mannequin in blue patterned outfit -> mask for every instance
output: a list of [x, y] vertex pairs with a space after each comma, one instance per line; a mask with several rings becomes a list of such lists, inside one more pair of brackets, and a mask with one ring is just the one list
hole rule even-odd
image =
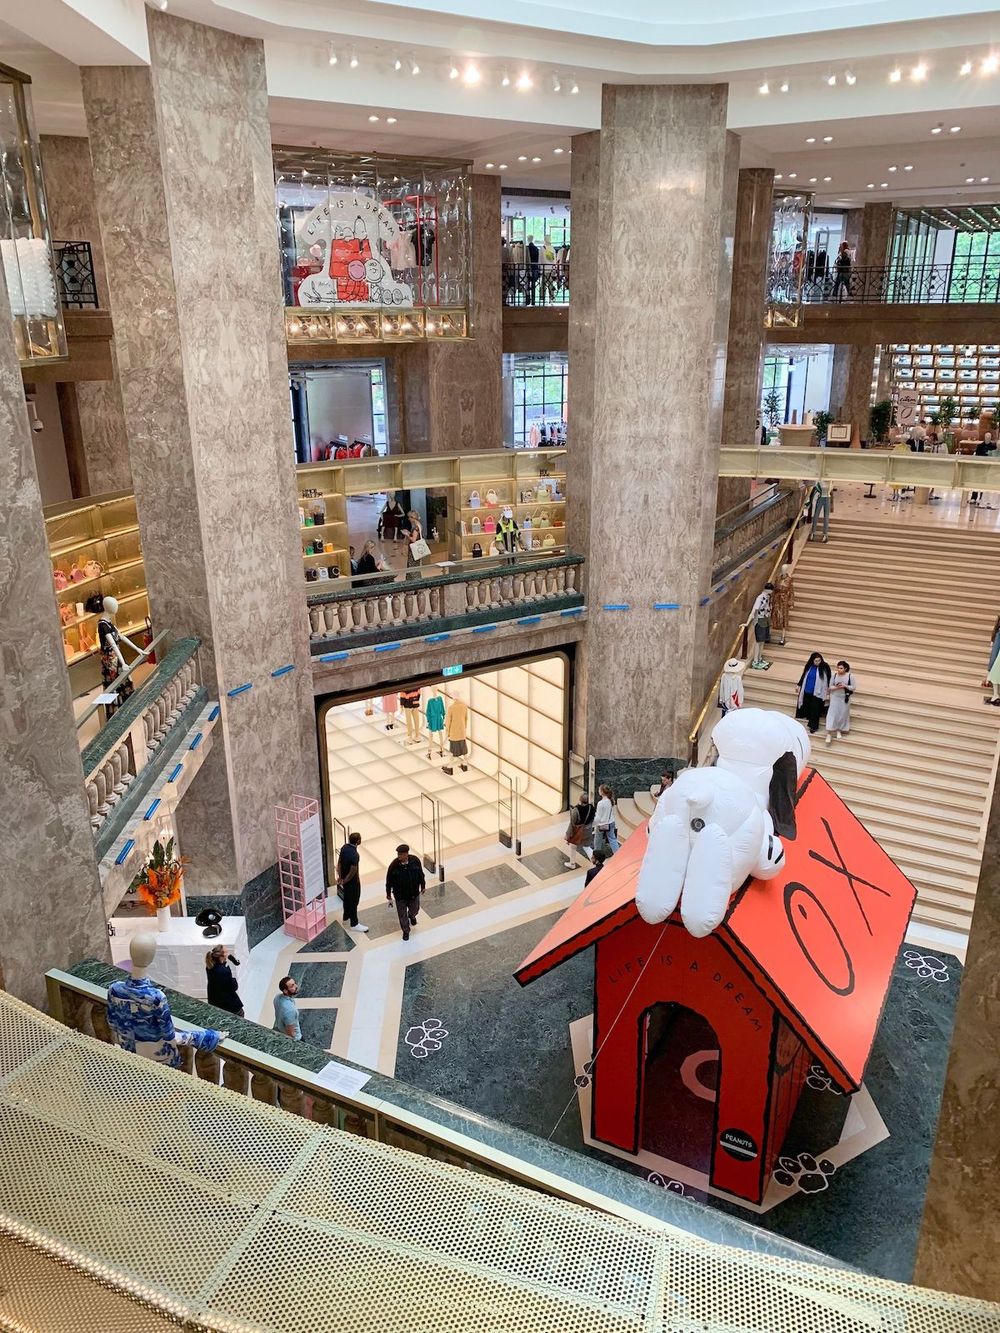
[[227, 1034], [213, 1029], [195, 1029], [190, 1032], [175, 1032], [166, 995], [146, 975], [156, 953], [156, 939], [150, 932], [139, 932], [130, 940], [132, 975], [124, 980], [115, 982], [108, 988], [107, 1005], [107, 1018], [117, 1043], [121, 1048], [175, 1068], [182, 1068], [181, 1048], [192, 1045], [200, 1050], [214, 1051]]

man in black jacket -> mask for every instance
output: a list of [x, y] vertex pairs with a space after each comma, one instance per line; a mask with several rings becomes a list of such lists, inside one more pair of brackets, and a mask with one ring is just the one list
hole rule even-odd
[[397, 856], [389, 865], [386, 877], [386, 890], [387, 902], [394, 901], [404, 941], [408, 940], [411, 928], [416, 924], [419, 906], [419, 897], [425, 890], [425, 879], [423, 869], [418, 859], [411, 857], [408, 844], [401, 844], [396, 848]]

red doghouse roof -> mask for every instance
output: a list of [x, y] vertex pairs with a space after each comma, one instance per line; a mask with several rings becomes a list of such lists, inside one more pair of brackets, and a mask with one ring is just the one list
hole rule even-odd
[[[768, 882], [752, 880], [735, 895], [725, 919], [716, 932], [767, 997], [846, 1092], [859, 1088], [882, 1012], [897, 952], [904, 936], [916, 893], [911, 883], [816, 770], [807, 770], [799, 789], [796, 807], [797, 838], [785, 841], [786, 859], [782, 873]], [[648, 836], [644, 821], [514, 973], [523, 986], [638, 916], [634, 895]]]

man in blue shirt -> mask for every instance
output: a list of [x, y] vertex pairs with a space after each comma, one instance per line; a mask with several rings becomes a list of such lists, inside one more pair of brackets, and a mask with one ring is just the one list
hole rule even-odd
[[275, 996], [273, 1001], [275, 1018], [274, 1030], [284, 1033], [295, 1040], [302, 1041], [298, 1009], [293, 997], [298, 993], [298, 985], [292, 977], [286, 976], [279, 981], [279, 994]]

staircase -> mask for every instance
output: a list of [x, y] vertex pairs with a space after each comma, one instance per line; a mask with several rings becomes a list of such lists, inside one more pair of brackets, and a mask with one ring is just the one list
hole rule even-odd
[[[769, 645], [770, 671], [745, 673], [746, 704], [794, 712], [797, 679], [810, 652], [819, 650], [831, 665], [840, 657], [849, 661], [857, 681], [850, 734], [826, 747], [822, 727], [814, 739], [813, 762], [919, 890], [913, 921], [967, 935], [973, 909], [1000, 736], [1000, 709], [984, 706], [982, 688], [992, 628], [1000, 601], [991, 591], [1000, 562], [1000, 536], [964, 530], [836, 518], [829, 543], [807, 544], [795, 570], [795, 605], [785, 647]], [[628, 828], [652, 811], [652, 797], [642, 792], [619, 803], [619, 825]]]

